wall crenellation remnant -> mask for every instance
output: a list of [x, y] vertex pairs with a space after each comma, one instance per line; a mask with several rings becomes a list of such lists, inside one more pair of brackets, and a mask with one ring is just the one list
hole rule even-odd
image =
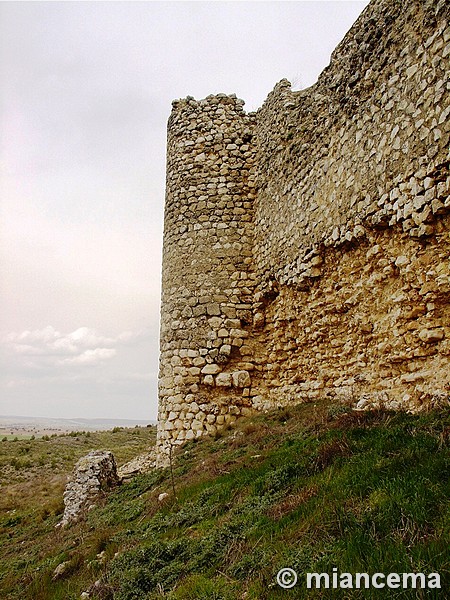
[[417, 409], [426, 404], [448, 398], [450, 387], [450, 295], [449, 100], [448, 89], [450, 53], [449, 6], [444, 1], [416, 0], [406, 5], [398, 0], [373, 0], [333, 53], [330, 64], [311, 88], [294, 93], [287, 79], [278, 83], [258, 112], [245, 114], [242, 100], [221, 93], [199, 101], [190, 97], [174, 102], [168, 128], [167, 183], [162, 284], [160, 391], [158, 441], [161, 449], [211, 432], [259, 409], [330, 396], [358, 405]]

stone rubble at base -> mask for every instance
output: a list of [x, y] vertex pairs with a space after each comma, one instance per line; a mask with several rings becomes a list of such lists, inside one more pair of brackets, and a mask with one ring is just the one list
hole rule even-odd
[[142, 454], [134, 458], [130, 461], [118, 468], [117, 472], [122, 481], [125, 481], [133, 477], [138, 474], [147, 472], [157, 466], [157, 453], [155, 447], [148, 452]]

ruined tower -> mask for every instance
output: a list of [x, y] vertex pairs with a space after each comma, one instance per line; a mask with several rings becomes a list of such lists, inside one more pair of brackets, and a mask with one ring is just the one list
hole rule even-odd
[[200, 101], [189, 98], [174, 102], [168, 126], [167, 171], [162, 288], [159, 432], [159, 442], [163, 447], [215, 431], [217, 426], [235, 419], [249, 404], [252, 365], [250, 348], [246, 347], [247, 327], [252, 320], [252, 303], [255, 284], [252, 255], [253, 239], [254, 168], [253, 115], [244, 113], [242, 101], [232, 95], [219, 94]]

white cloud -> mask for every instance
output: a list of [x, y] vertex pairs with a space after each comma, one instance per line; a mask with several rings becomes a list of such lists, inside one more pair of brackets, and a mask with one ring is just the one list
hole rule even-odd
[[110, 348], [97, 348], [93, 349], [87, 350], [76, 356], [72, 358], [67, 358], [59, 361], [59, 364], [64, 365], [87, 365], [92, 366], [100, 363], [113, 357], [117, 354], [117, 350]]
[[69, 340], [74, 344], [80, 347], [92, 348], [96, 347], [100, 345], [105, 346], [113, 345], [117, 339], [105, 337], [100, 335], [94, 330], [87, 327], [80, 327], [68, 335], [67, 338]]
[[69, 337], [61, 337], [57, 339], [52, 343], [47, 346], [48, 354], [75, 354], [78, 350], [77, 346], [73, 342]]
[[42, 366], [48, 366], [49, 362], [55, 365], [95, 365], [110, 359], [117, 354], [116, 346], [127, 345], [148, 335], [146, 330], [136, 332], [130, 331], [125, 331], [114, 337], [110, 337], [100, 334], [95, 330], [84, 326], [66, 334], [59, 333], [54, 327], [50, 326], [32, 331], [28, 330], [19, 333], [12, 332], [5, 336], [3, 342], [8, 348], [18, 355], [28, 357], [42, 357]]
[[24, 344], [13, 344], [12, 346], [13, 348], [16, 353], [25, 355], [30, 356], [42, 355], [45, 354], [44, 350], [41, 348], [35, 346]]
[[62, 335], [51, 326], [44, 327], [45, 328], [32, 331], [26, 330], [19, 334], [14, 332], [11, 333], [6, 336], [6, 341], [17, 342], [27, 342], [31, 343], [36, 342], [43, 342], [47, 343], [56, 339]]

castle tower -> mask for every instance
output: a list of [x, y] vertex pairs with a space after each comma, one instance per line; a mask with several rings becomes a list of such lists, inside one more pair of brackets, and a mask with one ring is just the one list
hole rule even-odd
[[162, 282], [162, 308], [161, 312], [158, 441], [160, 450], [207, 433], [213, 433], [224, 423], [233, 422], [237, 416], [248, 412], [252, 380], [252, 351], [246, 342], [252, 318], [252, 300], [255, 281], [252, 256], [253, 234], [252, 230], [254, 189], [252, 129], [255, 117], [242, 111], [244, 102], [231, 95], [219, 94], [196, 102], [192, 97], [174, 102], [168, 126], [167, 171]]

